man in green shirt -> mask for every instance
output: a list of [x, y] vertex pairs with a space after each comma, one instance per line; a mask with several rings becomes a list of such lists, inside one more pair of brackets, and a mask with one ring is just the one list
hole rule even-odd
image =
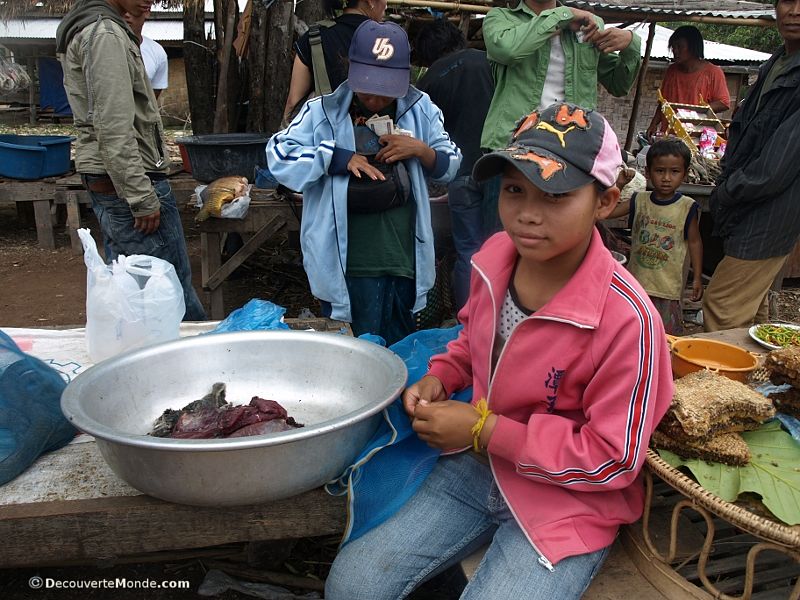
[[495, 84], [494, 96], [485, 122], [481, 143], [482, 148], [496, 150], [504, 147], [518, 120], [537, 108], [564, 101], [595, 109], [597, 102], [597, 82], [601, 83], [613, 96], [624, 96], [629, 92], [635, 80], [641, 60], [639, 37], [629, 31], [616, 28], [604, 28], [600, 18], [589, 12], [560, 5], [554, 0], [522, 0], [516, 8], [494, 8], [488, 12], [482, 27], [488, 57], [492, 65]]

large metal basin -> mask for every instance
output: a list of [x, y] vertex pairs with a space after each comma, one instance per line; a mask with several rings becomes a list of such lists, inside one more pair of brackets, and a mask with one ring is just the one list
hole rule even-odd
[[[253, 504], [287, 497], [312, 489], [339, 475], [369, 440], [381, 419], [381, 411], [400, 395], [408, 377], [406, 367], [397, 354], [369, 342], [331, 333], [287, 331], [263, 331], [194, 336], [133, 351], [99, 363], [74, 379], [62, 395], [62, 411], [77, 428], [96, 437], [102, 455], [117, 475], [145, 494], [177, 503], [210, 506]], [[255, 395], [279, 401], [305, 427], [287, 432], [231, 439], [177, 440], [147, 436], [155, 419], [167, 408], [178, 408], [206, 394], [217, 380], [227, 384], [227, 401], [244, 405]]]

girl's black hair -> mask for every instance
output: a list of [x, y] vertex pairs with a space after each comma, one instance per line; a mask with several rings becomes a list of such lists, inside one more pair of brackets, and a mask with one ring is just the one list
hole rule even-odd
[[689, 25], [685, 25], [677, 28], [670, 37], [668, 41], [668, 47], [672, 49], [676, 41], [681, 40], [686, 40], [688, 50], [695, 58], [704, 59], [704, 41], [701, 33], [696, 27]]
[[681, 140], [675, 137], [668, 137], [656, 141], [648, 148], [646, 156], [646, 163], [648, 170], [652, 166], [654, 159], [664, 156], [678, 156], [683, 159], [686, 171], [688, 171], [691, 161], [692, 153], [688, 146]]
[[414, 58], [413, 62], [419, 66], [428, 67], [438, 59], [451, 53], [465, 48], [467, 43], [463, 33], [460, 29], [446, 19], [437, 19], [422, 26], [415, 37], [413, 45]]
[[326, 13], [330, 15], [334, 15], [336, 11], [341, 10], [344, 8], [355, 8], [358, 4], [360, 0], [323, 0], [323, 6]]

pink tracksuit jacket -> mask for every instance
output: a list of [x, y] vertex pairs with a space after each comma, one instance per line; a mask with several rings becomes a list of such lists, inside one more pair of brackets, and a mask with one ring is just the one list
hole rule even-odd
[[642, 515], [644, 495], [640, 474], [651, 434], [670, 404], [673, 390], [670, 357], [662, 323], [647, 295], [631, 274], [614, 260], [595, 230], [585, 259], [571, 280], [547, 304], [519, 324], [508, 340], [491, 375], [491, 359], [498, 316], [518, 254], [510, 238], [503, 232], [494, 235], [474, 257], [469, 301], [459, 316], [465, 328], [444, 353], [432, 358], [429, 373], [440, 379], [449, 393], [474, 385], [473, 404], [483, 397], [498, 418], [488, 449], [493, 475], [511, 511], [539, 555], [539, 563], [548, 568], [565, 557], [595, 551], [612, 544], [620, 524], [632, 523]]

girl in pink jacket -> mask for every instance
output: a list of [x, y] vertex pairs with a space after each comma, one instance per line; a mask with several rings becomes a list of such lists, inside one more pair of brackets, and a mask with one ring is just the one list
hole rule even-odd
[[[488, 550], [461, 598], [479, 599], [580, 598], [601, 566], [621, 524], [631, 523], [641, 516], [644, 495], [639, 475], [652, 431], [669, 406], [673, 392], [669, 354], [661, 320], [641, 287], [604, 247], [594, 223], [609, 216], [620, 196], [614, 182], [621, 164], [617, 137], [601, 114], [563, 103], [527, 115], [518, 127], [506, 149], [486, 155], [475, 164], [474, 177], [479, 180], [502, 174], [499, 213], [505, 231], [494, 235], [473, 258], [470, 299], [458, 317], [464, 328], [445, 354], [433, 358], [427, 375], [404, 392], [403, 403], [419, 436], [429, 444], [447, 451], [418, 492], [388, 520], [341, 549], [326, 583], [326, 599], [404, 599], [416, 586], [489, 543]], [[451, 394], [472, 385], [472, 404], [448, 400]]]

